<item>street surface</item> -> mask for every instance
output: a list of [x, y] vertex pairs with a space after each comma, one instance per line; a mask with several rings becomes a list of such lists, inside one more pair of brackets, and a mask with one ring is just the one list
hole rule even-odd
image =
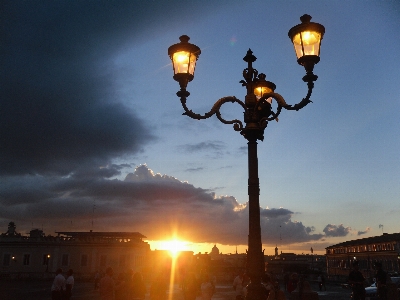
[[[41, 281], [13, 280], [13, 281], [1, 279], [0, 282], [0, 299], [5, 300], [51, 300], [50, 288], [53, 281]], [[317, 291], [317, 284], [311, 284], [313, 290], [318, 292], [319, 296], [319, 300], [350, 300], [350, 290], [344, 289], [338, 284], [332, 284], [326, 283], [327, 291]], [[76, 300], [97, 300], [101, 298], [98, 291], [94, 289], [94, 284], [91, 282], [76, 282], [73, 291], [73, 295], [71, 299]], [[235, 300], [235, 294], [231, 285], [227, 284], [222, 285], [217, 284], [215, 293], [212, 298], [214, 300]], [[184, 300], [180, 288], [176, 285], [174, 288], [173, 295], [169, 300]], [[291, 299], [290, 296], [287, 292], [287, 300]], [[145, 300], [149, 300], [149, 295], [147, 295]], [[201, 300], [200, 296], [195, 300]]]

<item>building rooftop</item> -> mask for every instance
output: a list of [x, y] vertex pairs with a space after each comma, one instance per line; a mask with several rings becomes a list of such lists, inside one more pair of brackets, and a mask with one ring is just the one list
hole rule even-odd
[[353, 240], [347, 241], [327, 247], [326, 248], [326, 249], [342, 247], [351, 246], [363, 245], [368, 244], [381, 243], [397, 241], [400, 241], [400, 233], [395, 233], [391, 234], [383, 233], [383, 235]]
[[73, 238], [77, 238], [96, 237], [106, 238], [119, 239], [129, 239], [136, 238], [134, 239], [140, 238], [140, 239], [144, 238], [148, 238], [147, 237], [138, 232], [96, 232], [90, 231], [88, 232], [55, 232], [59, 235], [58, 236], [62, 235]]

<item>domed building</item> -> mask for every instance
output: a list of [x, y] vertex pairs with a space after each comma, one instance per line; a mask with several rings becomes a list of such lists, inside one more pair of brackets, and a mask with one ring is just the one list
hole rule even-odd
[[218, 248], [215, 243], [212, 249], [210, 254], [211, 258], [211, 260], [216, 260], [220, 259], [220, 253]]

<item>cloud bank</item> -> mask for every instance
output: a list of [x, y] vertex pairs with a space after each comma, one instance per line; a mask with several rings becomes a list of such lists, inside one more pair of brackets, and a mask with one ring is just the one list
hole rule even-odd
[[328, 224], [323, 230], [327, 237], [342, 237], [346, 236], [351, 232], [351, 228], [350, 227], [346, 227], [342, 224], [338, 225]]
[[[53, 231], [79, 230], [112, 231], [138, 231], [153, 240], [169, 238], [176, 232], [181, 238], [196, 242], [215, 242], [234, 245], [247, 243], [248, 227], [248, 204], [239, 204], [233, 196], [216, 196], [214, 192], [194, 186], [171, 176], [156, 174], [145, 165], [138, 166], [133, 173], [129, 173], [124, 180], [110, 179], [109, 176], [117, 173], [125, 166], [111, 165], [100, 169], [81, 173], [77, 172], [65, 177], [54, 177], [50, 178], [41, 176], [8, 177], [0, 190], [0, 217], [6, 225], [9, 221], [15, 221], [19, 228], [24, 227], [29, 229], [32, 225]], [[261, 224], [264, 244], [277, 244], [283, 235], [287, 244], [321, 239], [323, 235], [313, 233], [313, 228], [291, 220], [292, 212], [286, 209], [261, 209]]]

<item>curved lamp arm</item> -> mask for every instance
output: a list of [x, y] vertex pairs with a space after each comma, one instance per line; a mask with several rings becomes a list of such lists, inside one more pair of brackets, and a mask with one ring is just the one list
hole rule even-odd
[[306, 97], [302, 99], [298, 104], [292, 105], [287, 104], [284, 98], [280, 94], [272, 92], [270, 93], [265, 93], [259, 100], [256, 105], [254, 109], [256, 111], [261, 109], [263, 105], [268, 105], [271, 107], [267, 100], [267, 99], [271, 98], [275, 99], [278, 105], [276, 113], [270, 110], [268, 115], [260, 120], [259, 123], [262, 128], [266, 128], [268, 122], [274, 120], [278, 121], [278, 116], [280, 115], [282, 108], [289, 110], [295, 110], [297, 111], [301, 109], [311, 102], [313, 102], [310, 99], [314, 85], [314, 82], [310, 80], [307, 83], [308, 87], [308, 91]]
[[221, 98], [215, 102], [211, 110], [203, 115], [195, 113], [187, 107], [186, 102], [186, 98], [191, 94], [183, 88], [177, 94], [181, 101], [182, 106], [186, 112], [182, 114], [198, 120], [203, 119], [207, 119], [215, 114], [220, 121], [225, 124], [233, 124], [234, 131], [240, 131], [243, 129], [243, 125], [242, 121], [236, 119], [232, 120], [225, 120], [221, 115], [220, 109], [222, 105], [228, 102], [237, 103], [243, 107], [244, 111], [247, 109], [245, 104], [240, 100], [233, 96], [229, 96]]
[[292, 106], [293, 105], [288, 105], [284, 106], [285, 109], [290, 110], [295, 110], [297, 111], [301, 109], [311, 102], [312, 102], [310, 99], [314, 85], [314, 83], [313, 81], [309, 81], [307, 82], [308, 88], [308, 92], [305, 98], [304, 98], [298, 103]]

